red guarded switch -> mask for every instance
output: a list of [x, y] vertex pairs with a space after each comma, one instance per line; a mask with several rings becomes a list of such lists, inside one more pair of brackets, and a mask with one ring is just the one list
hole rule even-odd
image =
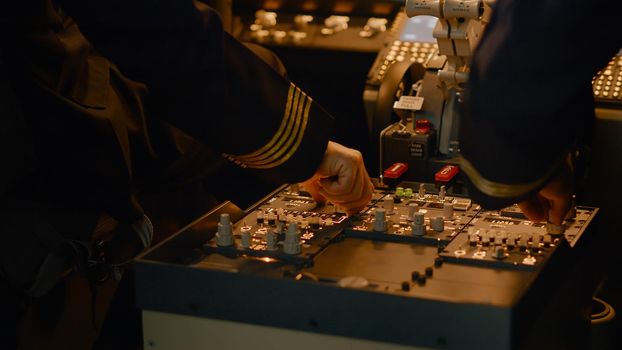
[[447, 183], [451, 181], [460, 171], [460, 167], [453, 165], [446, 165], [438, 171], [435, 175], [435, 182]]
[[394, 163], [394, 164], [385, 170], [384, 170], [383, 174], [385, 179], [399, 179], [408, 169], [408, 165], [404, 163]]
[[425, 119], [420, 119], [415, 121], [415, 133], [420, 134], [426, 134], [430, 133], [431, 128], [431, 124], [429, 120]]

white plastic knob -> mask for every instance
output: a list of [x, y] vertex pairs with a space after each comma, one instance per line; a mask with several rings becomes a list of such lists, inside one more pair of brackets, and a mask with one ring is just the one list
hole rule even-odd
[[292, 255], [299, 254], [301, 251], [301, 245], [300, 243], [301, 233], [296, 223], [292, 222], [289, 226], [285, 234], [285, 238], [283, 243], [284, 253]]
[[373, 226], [374, 231], [382, 232], [386, 231], [387, 227], [386, 220], [386, 210], [383, 208], [377, 208], [375, 212], [374, 228]]
[[225, 213], [220, 215], [220, 221], [218, 224], [218, 231], [216, 235], [216, 245], [224, 247], [233, 245], [233, 236], [232, 227], [229, 214]]
[[274, 232], [268, 231], [266, 234], [266, 250], [270, 251], [274, 251], [278, 249], [277, 246], [277, 234]]
[[445, 219], [449, 220], [453, 219], [454, 213], [454, 208], [452, 203], [444, 203], [443, 206], [443, 215]]
[[420, 237], [425, 235], [426, 230], [426, 226], [424, 225], [413, 224], [412, 227], [412, 233], [414, 236], [418, 236]]
[[443, 232], [445, 228], [444, 227], [444, 221], [443, 217], [439, 216], [438, 216], [431, 219], [431, 227], [434, 231], [439, 232]]
[[413, 220], [415, 225], [424, 225], [425, 221], [425, 217], [424, 213], [420, 212], [416, 212], [413, 216]]
[[392, 196], [389, 195], [385, 197], [383, 201], [383, 207], [387, 213], [391, 213], [393, 211], [394, 207], [394, 201]]
[[419, 210], [419, 205], [416, 203], [412, 203], [408, 205], [408, 216], [409, 218], [413, 218], [415, 213], [417, 213]]
[[424, 198], [426, 194], [426, 191], [425, 186], [422, 182], [419, 186], [419, 189], [418, 194], [419, 198]]
[[245, 226], [240, 229], [241, 235], [241, 247], [244, 248], [249, 248], [251, 244], [251, 227], [249, 226]]

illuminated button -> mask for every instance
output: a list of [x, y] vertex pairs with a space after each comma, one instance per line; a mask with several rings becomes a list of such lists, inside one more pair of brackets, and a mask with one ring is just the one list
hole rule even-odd
[[417, 47], [413, 47], [409, 50], [413, 53], [417, 53], [418, 52], [418, 48]]
[[411, 56], [409, 59], [411, 62], [415, 62], [416, 60], [416, 58]]
[[527, 256], [527, 257], [522, 260], [523, 264], [528, 265], [535, 265], [536, 261], [536, 258], [530, 255]]
[[388, 55], [387, 58], [387, 60], [392, 61], [396, 60], [395, 59], [395, 56], [391, 55]]
[[394, 163], [388, 168], [383, 171], [384, 178], [387, 179], [398, 180], [408, 169], [408, 165], [404, 163]]
[[607, 80], [611, 81], [612, 79], [613, 81], [613, 76], [607, 76]]
[[400, 49], [400, 51], [408, 51], [409, 48], [405, 46], [402, 46]]
[[605, 91], [604, 93], [603, 91], [603, 96], [607, 97], [608, 95], [609, 97], [609, 93]]
[[276, 25], [277, 21], [277, 13], [275, 12], [270, 12], [263, 10], [258, 10], [255, 14], [255, 23], [260, 25], [263, 27], [271, 27]]
[[605, 86], [604, 90], [607, 91], [611, 90], [610, 89], [610, 86]]
[[399, 62], [405, 61], [404, 60], [404, 56], [400, 55], [396, 57], [396, 61]]
[[420, 58], [424, 58], [428, 55], [425, 53], [420, 53], [419, 56]]
[[397, 46], [401, 46], [402, 42], [398, 40], [395, 40], [393, 43], [393, 45]]
[[421, 45], [425, 48], [429, 48], [431, 46], [430, 43], [424, 43]]
[[610, 86], [612, 85], [612, 81], [607, 81], [605, 85]]
[[616, 81], [616, 86], [622, 86], [622, 81], [618, 81], [617, 83]]
[[395, 51], [399, 50], [399, 46], [392, 46], [391, 49], [391, 51]]
[[[460, 171], [459, 167], [454, 165], [446, 165], [437, 172], [436, 172], [434, 176], [435, 182], [443, 183], [447, 183], [451, 181]], [[442, 188], [446, 186], [442, 186], [441, 188]]]
[[430, 51], [430, 49], [425, 47], [423, 48], [422, 49], [421, 47], [420, 52], [426, 53], [429, 53]]
[[409, 187], [404, 190], [404, 197], [408, 198], [412, 198], [413, 194], [413, 189]]
[[596, 86], [595, 89], [597, 91], [601, 90], [602, 87], [600, 86]]
[[260, 31], [254, 32], [252, 36], [259, 42], [265, 42], [270, 34], [271, 33], [267, 30], [258, 30]]
[[614, 91], [619, 92], [621, 88], [618, 86], [617, 85], [614, 89]]
[[273, 34], [273, 38], [276, 43], [282, 43], [286, 37], [287, 35], [288, 34], [284, 31], [274, 31]]
[[418, 48], [419, 47], [421, 46], [421, 43], [417, 42], [416, 41], [413, 45], [413, 46]]
[[424, 63], [425, 61], [425, 59], [423, 58], [419, 58], [415, 61], [419, 63]]
[[403, 197], [404, 195], [404, 188], [402, 187], [397, 187], [395, 191], [395, 196], [399, 197]]
[[614, 97], [617, 97], [621, 94], [619, 92], [615, 92], [611, 95]]
[[604, 71], [603, 74], [607, 76], [610, 76], [612, 74], [612, 70], [608, 69]]
[[599, 96], [600, 95], [600, 91], [596, 91], [595, 90], [594, 95]]
[[394, 56], [397, 52], [396, 50], [392, 50], [386, 55], [389, 56]]
[[407, 47], [409, 47], [413, 44], [410, 42], [404, 42], [403, 45]]

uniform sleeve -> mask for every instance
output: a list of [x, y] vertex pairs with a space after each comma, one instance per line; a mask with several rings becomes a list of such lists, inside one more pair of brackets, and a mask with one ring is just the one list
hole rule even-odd
[[469, 177], [473, 197], [486, 207], [501, 207], [518, 201], [541, 189], [564, 160], [567, 154], [581, 137], [594, 113], [591, 80], [598, 69], [605, 65], [622, 45], [621, 31], [615, 29], [622, 2], [618, 1], [543, 0], [533, 1], [503, 0], [498, 1], [490, 24], [478, 47], [473, 60], [461, 123], [461, 138], [462, 168]]
[[241, 166], [256, 170], [275, 182], [299, 182], [313, 175], [323, 156], [332, 128], [332, 118], [309, 96], [284, 78], [247, 48], [223, 31], [220, 19], [212, 9], [200, 2], [189, 0], [105, 0], [86, 1], [78, 0], [62, 0], [62, 7], [78, 24], [81, 30], [98, 51], [109, 59], [131, 78], [146, 83], [152, 98], [152, 109], [146, 114], [156, 115], [200, 141], [221, 151], [224, 156]]

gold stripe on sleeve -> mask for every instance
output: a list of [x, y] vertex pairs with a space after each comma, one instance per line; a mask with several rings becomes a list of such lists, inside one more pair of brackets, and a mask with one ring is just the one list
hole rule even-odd
[[292, 136], [293, 133], [300, 123], [299, 110], [301, 109], [301, 105], [304, 101], [306, 96], [302, 91], [296, 88], [292, 105], [291, 114], [288, 118], [289, 120], [283, 134], [275, 145], [268, 150], [259, 155], [253, 157], [243, 156], [236, 156], [236, 158], [243, 162], [248, 164], [252, 163], [263, 162], [275, 156], [273, 155], [280, 151]]
[[266, 144], [259, 149], [251, 153], [243, 155], [238, 155], [224, 154], [225, 158], [232, 159], [236, 159], [251, 158], [259, 155], [267, 151], [269, 151], [281, 136], [286, 129], [288, 124], [291, 122], [290, 119], [293, 99], [298, 97], [298, 93], [299, 89], [295, 85], [290, 83], [290, 87], [288, 93], [287, 99], [282, 121], [277, 131], [267, 144]]
[[297, 116], [296, 114], [295, 121], [296, 121], [293, 127], [288, 135], [287, 140], [283, 139], [284, 143], [280, 143], [278, 151], [270, 155], [263, 159], [254, 161], [248, 161], [244, 160], [244, 162], [247, 166], [252, 167], [260, 166], [270, 164], [278, 160], [291, 146], [295, 141], [303, 122], [303, 113], [305, 104], [308, 100], [307, 96], [303, 94], [302, 98], [300, 99], [299, 103], [296, 108]]
[[281, 165], [291, 158], [298, 149], [303, 140], [306, 129], [313, 100], [293, 84], [291, 84], [282, 121], [278, 130], [268, 143], [259, 149], [251, 153], [243, 155], [239, 155], [223, 154], [224, 157], [243, 167], [262, 169], [272, 168]]
[[542, 186], [549, 178], [552, 173], [559, 167], [560, 163], [564, 160], [565, 156], [559, 161], [555, 162], [553, 166], [540, 178], [531, 182], [519, 184], [508, 184], [492, 181], [484, 178], [474, 166], [465, 157], [459, 157], [457, 160], [461, 168], [467, 175], [472, 183], [483, 193], [489, 196], [500, 198], [510, 198], [519, 197], [528, 193], [536, 190]]
[[308, 102], [305, 108], [303, 115], [303, 119], [302, 126], [295, 143], [289, 151], [282, 157], [277, 161], [273, 163], [267, 165], [253, 166], [248, 167], [262, 169], [275, 167], [280, 165], [284, 163], [291, 158], [291, 157], [298, 149], [302, 141], [308, 122], [308, 117], [312, 103], [312, 99], [308, 97]]

